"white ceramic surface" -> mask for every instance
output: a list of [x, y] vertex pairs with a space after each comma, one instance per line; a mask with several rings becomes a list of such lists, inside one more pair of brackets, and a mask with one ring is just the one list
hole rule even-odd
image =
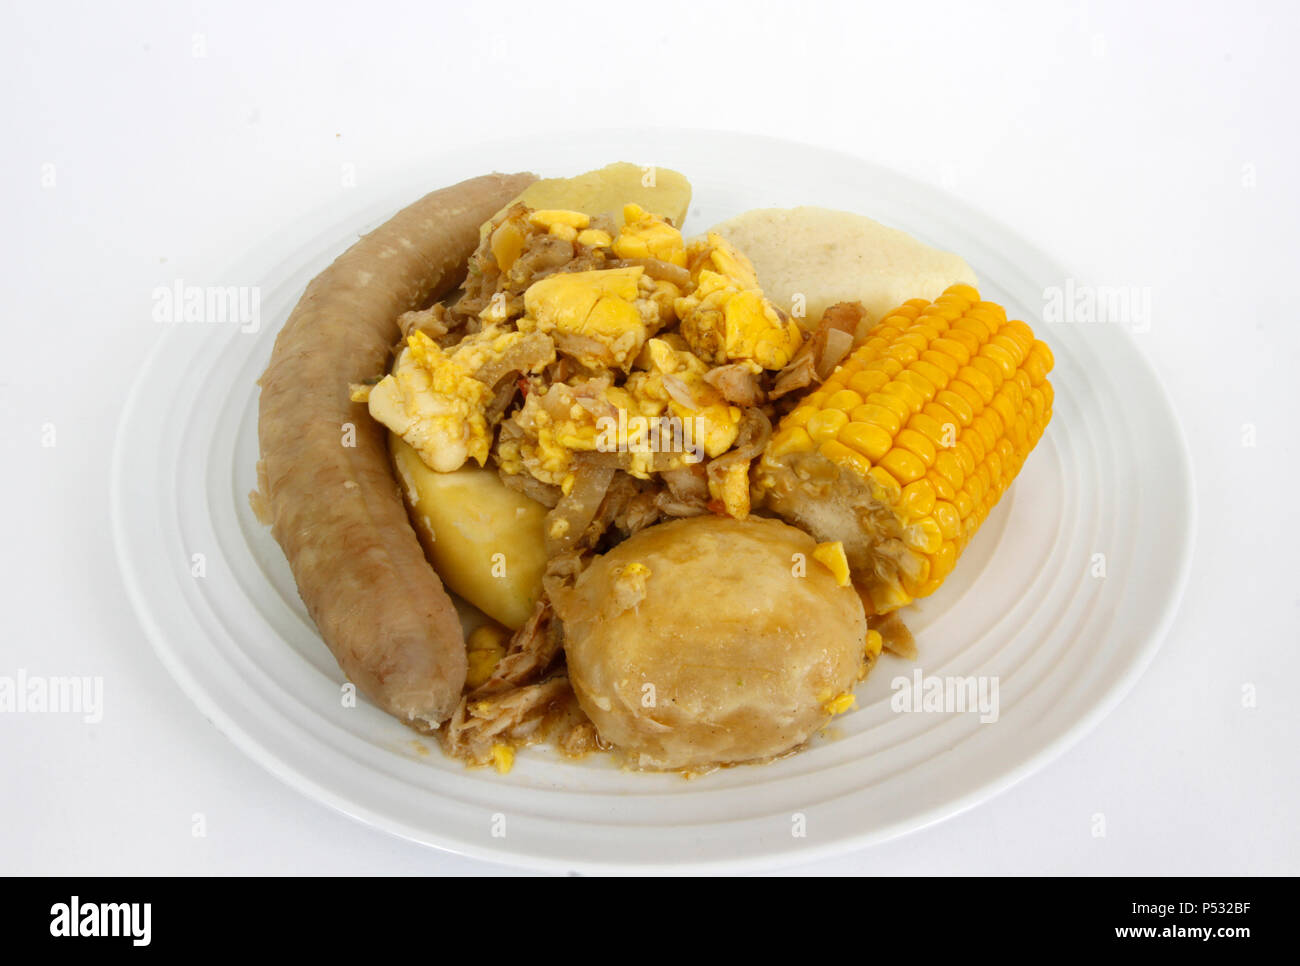
[[[262, 328], [250, 334], [229, 325], [177, 324], [148, 361], [122, 416], [113, 470], [113, 527], [128, 592], [162, 661], [208, 718], [252, 757], [296, 788], [370, 824], [416, 841], [466, 854], [555, 869], [754, 868], [818, 856], [888, 838], [942, 819], [1003, 789], [1056, 755], [1116, 702], [1157, 649], [1186, 581], [1193, 540], [1192, 481], [1182, 435], [1163, 390], [1119, 325], [1040, 324], [1044, 288], [1064, 283], [1065, 273], [1030, 246], [954, 199], [849, 156], [766, 138], [726, 134], [622, 131], [483, 145], [434, 159], [353, 212], [329, 210], [290, 226], [217, 276], [232, 285], [260, 285]], [[916, 665], [886, 657], [858, 692], [858, 706], [804, 752], [769, 766], [728, 769], [699, 779], [624, 773], [599, 756], [573, 763], [541, 748], [522, 752], [510, 776], [465, 768], [369, 705], [345, 710], [337, 699], [342, 677], [304, 611], [282, 554], [248, 509], [256, 456], [256, 387], [276, 333], [308, 280], [361, 233], [425, 191], [491, 169], [567, 174], [617, 157], [684, 170], [696, 189], [686, 230], [691, 233], [750, 207], [817, 204], [863, 212], [964, 256], [980, 277], [982, 293], [1031, 323], [1056, 352], [1054, 420], [1016, 483], [986, 523], [942, 591], [908, 614], [922, 654]], [[891, 712], [890, 680], [917, 667], [928, 675], [994, 676], [999, 680], [1000, 719], [981, 725], [975, 715]], [[1090, 576], [1097, 553], [1105, 554], [1106, 578]], [[202, 553], [207, 574], [192, 577], [193, 555]]]

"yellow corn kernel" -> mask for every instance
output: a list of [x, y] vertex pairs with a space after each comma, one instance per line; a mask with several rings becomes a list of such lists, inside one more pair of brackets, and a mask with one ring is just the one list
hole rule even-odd
[[909, 374], [905, 371], [899, 373], [895, 380], [886, 385], [882, 393], [891, 397], [901, 403], [902, 409], [899, 416], [905, 420], [912, 414], [920, 411], [925, 403], [929, 401], [919, 390], [903, 379]]
[[903, 541], [905, 545], [914, 550], [927, 554], [937, 553], [943, 544], [943, 538], [941, 529], [938, 523], [931, 517], [924, 517], [904, 528], [903, 533]]
[[916, 347], [905, 342], [907, 335], [901, 335], [894, 343], [884, 350], [882, 354], [885, 358], [896, 359], [905, 369], [919, 358], [919, 351]]
[[888, 378], [885, 384], [900, 372], [902, 371], [903, 367], [897, 360], [888, 358], [877, 358], [872, 361], [864, 363], [862, 372], [879, 372], [885, 374]]
[[931, 565], [929, 559], [921, 553], [916, 553], [912, 555], [913, 565], [912, 569], [902, 573], [901, 580], [904, 591], [910, 598], [914, 599], [921, 595], [923, 590], [929, 591], [928, 585], [931, 579]]
[[955, 376], [962, 363], [948, 354], [933, 349], [929, 349], [922, 353], [917, 365], [924, 364], [926, 368], [921, 370], [922, 374], [933, 380], [935, 378], [934, 373], [940, 373], [943, 378], [942, 384], [936, 382], [936, 386], [946, 385], [947, 381]]
[[817, 544], [812, 554], [814, 558], [826, 566], [835, 578], [839, 586], [845, 587], [850, 585], [850, 570], [842, 543], [838, 541]]
[[1009, 463], [1004, 464], [1003, 456], [997, 451], [989, 454], [986, 462], [990, 470], [990, 476], [991, 486], [1000, 493], [1003, 487], [1004, 475], [1005, 471], [1009, 468]]
[[[958, 367], [968, 364], [970, 359], [970, 351], [961, 341], [948, 337], [942, 337], [932, 342], [932, 351], [941, 354], [956, 363]], [[955, 370], [950, 372], [950, 376], [955, 375]]]
[[958, 392], [956, 388], [959, 384], [955, 379], [950, 381], [947, 388], [936, 393], [935, 402], [941, 405], [955, 416], [960, 427], [968, 426], [974, 418], [976, 411], [964, 393]]
[[826, 458], [838, 466], [848, 467], [860, 476], [869, 472], [872, 468], [870, 460], [855, 450], [836, 440], [827, 440], [818, 447], [818, 451]]
[[[974, 472], [976, 467], [982, 462], [987, 450], [982, 434], [973, 424], [960, 434], [954, 452], [961, 462], [963, 471], [968, 475]], [[969, 453], [969, 459], [962, 458], [964, 453]]]
[[921, 313], [920, 319], [929, 318], [942, 319], [946, 322], [952, 323], [962, 318], [966, 313], [968, 305], [962, 300], [947, 300], [942, 296]]
[[[929, 385], [934, 387], [931, 393], [931, 399], [938, 390], [944, 388], [951, 377], [946, 368], [934, 364], [923, 358], [911, 365], [911, 371], [923, 379]], [[955, 363], [953, 362], [954, 368], [958, 368]]]
[[779, 458], [794, 452], [805, 452], [813, 450], [815, 446], [813, 439], [803, 427], [796, 425], [783, 428], [772, 437], [768, 447], [768, 454], [775, 458]]
[[827, 702], [823, 706], [823, 710], [830, 715], [838, 715], [849, 711], [854, 705], [856, 700], [853, 694], [846, 692], [838, 695]]
[[924, 436], [934, 449], [940, 450], [949, 448], [952, 442], [955, 442], [955, 430], [951, 432], [952, 438], [951, 442], [945, 442], [951, 433], [945, 431], [944, 424], [924, 411], [913, 415], [909, 421], [907, 428]]
[[1013, 355], [1004, 348], [991, 342], [982, 347], [979, 356], [991, 360], [999, 369], [1003, 378], [1009, 379], [1014, 378], [1018, 366]]
[[961, 345], [969, 358], [977, 354], [982, 343], [980, 337], [967, 327], [959, 328], [951, 328], [945, 333], [945, 337]]
[[1029, 373], [1031, 384], [1037, 386], [1044, 382], [1047, 373], [1052, 368], [1053, 362], [1052, 354], [1045, 344], [1040, 341], [1035, 341], [1025, 362], [1025, 370]]
[[834, 409], [824, 409], [810, 418], [804, 428], [812, 439], [818, 442], [834, 439], [842, 428], [848, 423], [848, 417], [843, 411]]
[[784, 417], [781, 422], [781, 427], [803, 427], [811, 417], [817, 413], [819, 406], [811, 404], [811, 396], [808, 401], [797, 407]]
[[995, 394], [1006, 377], [1000, 365], [984, 354], [984, 346], [978, 355], [971, 360], [970, 367], [978, 371], [986, 377], [994, 388]]
[[896, 503], [901, 497], [902, 486], [898, 481], [885, 467], [877, 465], [869, 471], [868, 476], [880, 489], [884, 495], [885, 501], [891, 504]]
[[879, 370], [863, 369], [850, 376], [846, 387], [857, 393], [863, 398], [883, 388], [890, 380], [890, 375]]
[[887, 614], [911, 603], [913, 599], [904, 588], [901, 582], [888, 583], [879, 582], [869, 585], [869, 598], [875, 614]]
[[965, 477], [959, 458], [955, 453], [955, 446], [953, 450], [944, 450], [937, 453], [933, 469], [953, 487], [958, 488], [964, 483]]
[[853, 409], [851, 416], [854, 421], [870, 423], [878, 427], [891, 438], [899, 432], [902, 427], [902, 422], [897, 413], [891, 409], [876, 403], [866, 403]]
[[925, 436], [913, 429], [907, 428], [900, 431], [895, 438], [895, 444], [916, 456], [926, 468], [933, 465], [936, 455], [934, 444]]
[[856, 407], [863, 404], [863, 397], [851, 389], [842, 389], [837, 391], [827, 399], [825, 404], [826, 408], [847, 413]]
[[1007, 432], [1007, 423], [997, 408], [991, 405], [981, 417], [983, 423], [993, 434], [994, 449], [997, 443]]
[[[1032, 348], [1035, 339], [1031, 329], [1022, 322], [1012, 321], [1005, 324], [1000, 328], [998, 336], [1003, 336], [1015, 342], [1020, 348], [1023, 355], [1027, 357]], [[1024, 359], [1020, 360], [1022, 367]]]
[[964, 384], [977, 393], [982, 404], [986, 407], [992, 399], [996, 388], [988, 376], [971, 366], [965, 366], [960, 369], [954, 387]]
[[944, 540], [949, 541], [955, 540], [961, 533], [961, 517], [956, 505], [946, 500], [937, 500], [933, 510], [933, 517], [940, 528], [940, 533]]
[[995, 446], [999, 435], [996, 422], [997, 417], [987, 410], [972, 423], [972, 428], [982, 444], [985, 454]]
[[919, 479], [904, 486], [898, 508], [905, 517], [912, 519], [920, 519], [929, 517], [933, 511], [936, 500], [936, 494], [933, 486], [927, 479]]
[[498, 663], [504, 657], [511, 633], [503, 627], [494, 623], [488, 623], [480, 626], [470, 633], [466, 643], [469, 668], [466, 685], [472, 689], [479, 687], [490, 679]]
[[[936, 401], [929, 402], [923, 409], [921, 415], [929, 417], [943, 430], [946, 436], [949, 432], [948, 427], [952, 427], [952, 434], [955, 439], [955, 431], [962, 427], [955, 413], [945, 405], [937, 400], [936, 394]], [[950, 446], [952, 442], [944, 442], [945, 447]]]
[[890, 387], [898, 384], [891, 381], [881, 392], [871, 394], [866, 397], [866, 402], [880, 406], [894, 414], [900, 425], [904, 425], [910, 417], [912, 412], [907, 402], [898, 395], [893, 393]]
[[513, 766], [515, 755], [514, 749], [509, 745], [497, 743], [493, 745], [491, 751], [491, 763], [500, 774], [506, 774], [510, 772]]
[[920, 459], [906, 449], [895, 447], [879, 460], [879, 464], [904, 486], [922, 477], [925, 473], [926, 467]]
[[896, 380], [912, 389], [921, 401], [911, 407], [913, 413], [919, 412], [927, 402], [932, 401], [937, 391], [937, 387], [917, 371], [915, 363], [911, 368], [899, 373]]
[[850, 421], [840, 429], [837, 437], [839, 441], [873, 461], [878, 460], [890, 450], [893, 441], [888, 431], [878, 425], [868, 422]]
[[943, 500], [952, 500], [955, 494], [956, 489], [951, 482], [936, 469], [932, 468], [927, 472], [926, 477], [935, 491], [937, 498]]

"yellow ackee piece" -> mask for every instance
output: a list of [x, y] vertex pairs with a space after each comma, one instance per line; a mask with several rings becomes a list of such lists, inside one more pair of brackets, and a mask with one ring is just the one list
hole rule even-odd
[[575, 353], [579, 361], [594, 368], [609, 366], [627, 368], [645, 343], [646, 338], [662, 325], [662, 311], [654, 296], [657, 289], [655, 281], [647, 277], [642, 266], [555, 274], [535, 282], [525, 293], [525, 315], [518, 322], [519, 331], [560, 332], [582, 337], [595, 343], [589, 350]]
[[575, 240], [579, 244], [590, 248], [609, 247], [612, 245], [612, 238], [607, 231], [596, 229], [587, 229], [578, 233]]
[[[709, 368], [686, 349], [677, 349], [667, 339], [649, 339], [633, 370], [623, 386], [606, 385], [579, 389], [564, 383], [554, 383], [539, 392], [530, 393], [513, 419], [523, 438], [505, 436], [497, 448], [498, 465], [509, 476], [525, 472], [566, 492], [572, 483], [573, 459], [576, 453], [599, 451], [626, 454], [625, 469], [636, 478], [649, 479], [654, 465], [662, 469], [666, 455], [679, 466], [722, 455], [736, 442], [743, 410], [728, 403], [721, 393], [703, 379]], [[713, 493], [741, 518], [748, 512], [748, 478], [743, 474], [729, 477], [729, 485]]]
[[727, 358], [733, 360], [753, 360], [765, 369], [779, 369], [788, 364], [802, 343], [802, 334], [794, 320], [783, 320], [774, 306], [756, 290], [745, 290], [729, 298], [724, 309], [725, 331], [724, 345]]
[[[742, 413], [739, 408], [729, 404], [719, 391], [703, 379], [710, 369], [690, 351], [676, 349], [665, 339], [650, 339], [646, 345], [646, 369], [634, 371], [624, 387], [635, 402], [635, 411], [648, 416], [667, 413], [677, 417], [690, 427], [691, 438], [711, 458], [719, 456], [732, 446], [736, 439]], [[673, 379], [689, 398], [689, 402], [683, 401], [681, 392], [671, 393], [667, 383]]]
[[[529, 393], [523, 406], [513, 418], [526, 434], [526, 438], [517, 442], [504, 440], [499, 450], [498, 463], [506, 474], [527, 472], [544, 483], [564, 487], [570, 475], [574, 453], [596, 451], [600, 433], [597, 423], [598, 418], [589, 406], [580, 405], [572, 388], [565, 383], [553, 383], [543, 391]], [[563, 413], [561, 417], [552, 416], [552, 411]]]
[[695, 286], [692, 292], [675, 301], [674, 308], [681, 321], [681, 332], [693, 351], [708, 363], [718, 365], [737, 360], [751, 360], [765, 369], [779, 369], [787, 365], [802, 343], [803, 337], [798, 325], [762, 295], [752, 264], [720, 235], [710, 232], [705, 242], [693, 243], [687, 254]]
[[619, 258], [654, 258], [683, 268], [686, 264], [686, 250], [680, 231], [661, 218], [646, 211], [636, 204], [626, 204], [623, 210], [625, 223], [613, 244], [613, 251]]
[[709, 270], [722, 276], [741, 289], [758, 289], [759, 285], [756, 269], [747, 257], [721, 235], [716, 232], [709, 232], [704, 240], [692, 243], [688, 254], [693, 267], [693, 276]]
[[933, 302], [915, 298], [894, 310], [869, 329], [862, 344], [779, 424], [760, 462], [756, 481], [766, 506], [825, 541], [841, 541], [854, 576], [873, 612], [884, 614], [936, 591], [1040, 438], [1052, 414], [1053, 390], [1046, 377], [1053, 364], [1051, 352], [1022, 321], [1009, 321], [1002, 307], [983, 300], [971, 285], [953, 285]]
[[627, 453], [627, 471], [638, 478], [649, 479], [654, 454], [645, 445], [646, 423], [632, 418], [654, 414], [641, 411], [641, 402], [625, 389], [607, 385], [598, 395], [580, 394], [566, 383], [553, 383], [543, 391], [530, 393], [513, 420], [525, 435], [520, 439], [503, 439], [497, 449], [498, 464], [502, 472], [511, 475], [527, 472], [539, 481], [558, 486], [567, 494], [573, 485], [573, 462], [575, 454], [595, 451]]
[[490, 325], [446, 351], [418, 329], [409, 334], [406, 347], [398, 356], [393, 371], [368, 390], [367, 399], [370, 415], [411, 444], [430, 468], [443, 473], [456, 470], [472, 457], [482, 466], [487, 459], [493, 436], [484, 412], [492, 389], [472, 375], [505, 353], [525, 336]]

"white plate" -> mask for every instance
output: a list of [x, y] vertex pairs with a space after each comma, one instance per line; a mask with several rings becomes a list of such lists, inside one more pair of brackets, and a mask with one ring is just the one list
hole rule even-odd
[[[1159, 382], [1119, 325], [1040, 325], [1045, 287], [1062, 284], [1067, 274], [1028, 244], [954, 199], [852, 157], [762, 137], [718, 133], [638, 131], [586, 134], [478, 146], [432, 161], [375, 196], [354, 188], [360, 209], [334, 208], [294, 225], [215, 282], [261, 286], [262, 328], [248, 334], [229, 324], [174, 324], [149, 358], [122, 415], [113, 473], [113, 526], [127, 590], [161, 659], [202, 712], [252, 757], [294, 787], [366, 823], [413, 840], [477, 857], [555, 869], [754, 868], [825, 855], [889, 838], [951, 816], [1007, 787], [1062, 752], [1115, 703], [1148, 663], [1172, 617], [1187, 576], [1193, 538], [1190, 470], [1180, 428]], [[578, 172], [617, 158], [661, 164], [686, 172], [696, 189], [686, 229], [692, 233], [750, 207], [818, 204], [866, 213], [967, 258], [985, 294], [1032, 324], [1055, 350], [1055, 416], [1043, 439], [942, 590], [908, 615], [922, 654], [917, 665], [886, 657], [858, 692], [858, 706], [801, 754], [766, 766], [732, 768], [698, 779], [621, 772], [600, 755], [576, 763], [540, 748], [522, 752], [508, 777], [446, 760], [437, 748], [370, 706], [340, 707], [341, 675], [306, 614], [278, 546], [248, 510], [256, 457], [256, 380], [268, 359], [274, 336], [309, 279], [363, 232], [426, 191], [489, 170], [533, 170], [547, 176]], [[896, 713], [890, 708], [891, 680], [919, 667], [928, 675], [997, 676], [1001, 717], [989, 725], [968, 713]], [[1094, 554], [1105, 554], [1106, 577], [1091, 576]]]

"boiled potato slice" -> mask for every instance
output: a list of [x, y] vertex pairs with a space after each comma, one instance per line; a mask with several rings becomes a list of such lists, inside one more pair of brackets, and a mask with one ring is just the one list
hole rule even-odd
[[388, 435], [395, 469], [417, 532], [431, 562], [447, 587], [500, 623], [517, 630], [529, 617], [541, 592], [541, 579], [546, 562], [543, 525], [547, 507], [504, 485], [495, 471], [472, 464], [448, 473], [435, 472], [422, 461], [417, 452], [396, 435]]
[[691, 197], [691, 187], [684, 175], [666, 168], [645, 166], [624, 162], [617, 162], [600, 169], [569, 178], [542, 179], [532, 184], [515, 200], [535, 209], [555, 209], [576, 210], [592, 216], [610, 215], [621, 228], [623, 221], [623, 205], [633, 202], [653, 214], [670, 219], [679, 229], [685, 220]]

